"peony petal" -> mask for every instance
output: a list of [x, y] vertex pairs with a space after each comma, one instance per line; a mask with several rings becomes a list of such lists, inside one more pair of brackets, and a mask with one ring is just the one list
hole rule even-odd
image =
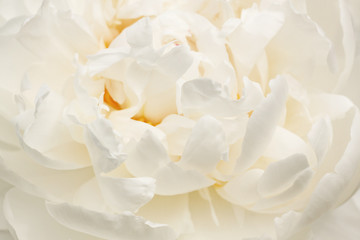
[[67, 239], [78, 239], [101, 240], [101, 239], [84, 233], [71, 230], [68, 228], [63, 226], [55, 221], [48, 213], [45, 206], [44, 200], [29, 195], [17, 189], [11, 189], [6, 195], [4, 203], [4, 210], [6, 218], [13, 231], [12, 231], [16, 239], [25, 239], [29, 240], [48, 239], [60, 240]]
[[301, 154], [305, 155], [310, 166], [313, 168], [317, 167], [318, 162], [315, 154], [311, 147], [305, 141], [295, 134], [290, 131], [286, 129], [281, 127], [277, 127], [272, 138], [272, 139], [263, 155], [265, 157], [273, 159], [282, 159], [294, 154]]
[[356, 53], [356, 40], [355, 33], [352, 21], [352, 17], [349, 10], [347, 1], [341, 0], [339, 2], [340, 22], [342, 29], [343, 34], [342, 41], [344, 52], [344, 67], [339, 77], [339, 80], [336, 87], [337, 91], [341, 87], [345, 85], [348, 80], [354, 66], [355, 59]]
[[[4, 198], [6, 194], [13, 186], [2, 180], [0, 180], [0, 206], [3, 206], [3, 204]], [[7, 229], [7, 223], [4, 215], [4, 211], [3, 207], [1, 207], [0, 210], [0, 232], [8, 230]]]
[[137, 211], [140, 207], [144, 205], [152, 199], [154, 195], [155, 189], [155, 179], [149, 177], [133, 178], [116, 178], [104, 176], [98, 177], [98, 179], [101, 191], [108, 205], [118, 212], [127, 211]]
[[248, 111], [252, 110], [259, 104], [264, 100], [264, 95], [262, 90], [259, 84], [250, 80], [248, 77], [244, 77], [243, 80], [244, 86], [243, 90], [243, 94], [242, 99], [244, 99], [244, 105], [246, 105], [248, 109]]
[[170, 160], [166, 150], [163, 145], [155, 135], [150, 131], [146, 131], [142, 138], [136, 145], [127, 158], [125, 163], [128, 170], [133, 174], [138, 177], [145, 176], [150, 176], [154, 173], [160, 168], [166, 165]]
[[96, 177], [94, 177], [89, 180], [80, 186], [76, 191], [72, 200], [72, 203], [75, 205], [81, 206], [90, 210], [101, 212], [105, 212], [109, 210], [108, 206], [106, 204], [101, 191], [98, 181]]
[[314, 224], [311, 228], [313, 235], [314, 240], [326, 239], [332, 240], [341, 239], [346, 239], [353, 240], [360, 238], [360, 232], [357, 224], [360, 220], [360, 210], [357, 204], [359, 201], [359, 190], [353, 197], [343, 205], [331, 211], [323, 216], [317, 221]]
[[269, 143], [284, 110], [287, 97], [287, 86], [285, 80], [280, 76], [270, 82], [270, 86], [272, 89], [272, 93], [260, 104], [255, 109], [249, 121], [242, 146], [242, 151], [240, 156], [237, 161], [235, 172], [240, 172], [248, 168], [257, 161], [257, 160], [263, 153]]
[[198, 121], [194, 127], [190, 136], [187, 142], [181, 159], [177, 165], [185, 169], [192, 170], [196, 170], [205, 174], [210, 172], [214, 170], [217, 164], [221, 159], [223, 153], [227, 151], [227, 148], [225, 138], [225, 134], [221, 125], [215, 118], [208, 116], [204, 116]]
[[157, 62], [157, 64], [162, 71], [173, 78], [175, 80], [179, 79], [188, 69], [191, 66], [193, 59], [188, 48], [182, 45], [178, 46], [176, 46], [172, 48], [169, 52], [165, 53]]
[[330, 122], [329, 118], [322, 118], [315, 123], [312, 128], [309, 132], [308, 135], [308, 139], [310, 143], [313, 148], [315, 153], [318, 160], [318, 164], [320, 164], [332, 143], [332, 139], [333, 135], [331, 122]]
[[107, 119], [100, 118], [89, 124], [86, 133], [86, 141], [89, 153], [93, 162], [94, 169], [97, 173], [104, 172], [108, 172], [114, 169], [122, 163], [125, 159], [124, 153], [122, 151], [122, 146], [120, 142], [117, 138], [118, 137], [111, 124]]
[[150, 47], [152, 43], [152, 31], [151, 27], [150, 20], [149, 18], [143, 18], [134, 24], [130, 27], [126, 29], [126, 33], [127, 41], [131, 47], [136, 48]]
[[125, 0], [127, 1], [122, 1], [117, 4], [116, 8], [117, 18], [121, 19], [136, 18], [146, 16], [150, 16], [157, 15], [161, 10], [161, 1], [157, 0], [150, 2], [142, 0]]
[[284, 17], [282, 13], [278, 12], [258, 9], [257, 5], [253, 5], [252, 8], [247, 9], [242, 12], [241, 22], [228, 37], [229, 44], [232, 54], [234, 57], [236, 69], [240, 77], [248, 75], [265, 48], [270, 41], [280, 29], [282, 26], [284, 21]]
[[291, 7], [290, 1], [281, 1], [279, 5], [269, 1], [264, 1], [263, 7], [278, 11], [284, 14], [284, 23], [281, 29], [271, 41], [267, 47], [266, 51], [269, 57], [269, 77], [273, 77], [279, 73], [285, 72], [292, 75], [307, 89], [319, 89], [322, 91], [330, 91], [336, 86], [337, 76], [332, 73], [336, 71], [334, 66], [329, 66], [328, 59], [333, 57], [331, 43], [324, 33], [314, 21], [306, 15], [298, 13]]
[[1, 64], [0, 68], [3, 78], [2, 83], [3, 81], [2, 88], [3, 88], [13, 93], [18, 91], [25, 74], [29, 68], [36, 59], [36, 57], [25, 48], [17, 40], [14, 36], [0, 36], [0, 52], [2, 53], [0, 57]]
[[182, 195], [168, 196], [162, 196], [156, 195], [151, 201], [141, 208], [137, 213], [137, 215], [141, 216], [151, 221], [159, 223], [167, 224], [179, 234], [180, 232], [181, 234], [193, 231], [193, 225], [191, 217], [191, 213], [189, 207], [189, 201], [187, 193]]
[[165, 133], [168, 145], [168, 151], [170, 155], [174, 155], [181, 156], [184, 150], [187, 141], [191, 133], [191, 129], [195, 126], [195, 121], [177, 114], [172, 114], [168, 116], [158, 125], [156, 127], [160, 129]]
[[86, 134], [86, 140], [88, 148], [93, 164], [95, 173], [98, 180], [100, 189], [107, 204], [115, 210], [121, 212], [126, 210], [135, 211], [147, 202], [150, 201], [154, 194], [155, 188], [155, 181], [151, 178], [135, 178], [111, 177], [104, 174], [113, 170], [126, 159], [122, 150], [122, 146], [116, 138], [116, 134], [107, 120], [100, 118], [89, 125]]
[[116, 239], [133, 239], [166, 240], [175, 239], [175, 233], [168, 226], [161, 224], [156, 224], [134, 215], [128, 212], [120, 214], [108, 214], [89, 210], [79, 206], [75, 206], [67, 203], [55, 203], [47, 202], [46, 205], [50, 215], [57, 221], [68, 228], [83, 232], [100, 238], [115, 240]]
[[337, 202], [338, 205], [342, 203], [349, 198], [358, 187], [358, 183], [360, 180], [360, 174], [359, 176], [360, 168], [360, 162], [359, 164], [360, 152], [359, 146], [360, 142], [360, 114], [358, 109], [355, 110], [355, 115], [352, 121], [351, 129], [350, 134], [350, 140], [340, 160], [335, 167], [335, 173], [341, 175], [347, 183], [347, 184], [340, 197]]
[[342, 118], [344, 118], [346, 113], [353, 107], [353, 104], [347, 97], [339, 95], [323, 93], [324, 94], [319, 94], [311, 96], [309, 109], [312, 115], [317, 116], [317, 115], [321, 116], [328, 115], [332, 120]]
[[15, 240], [12, 236], [9, 231], [0, 231], [0, 238], [3, 240]]
[[241, 205], [249, 205], [255, 203], [260, 197], [260, 196], [257, 190], [257, 186], [260, 179], [264, 172], [262, 169], [251, 169], [238, 176], [237, 176], [232, 179], [223, 187], [216, 189], [222, 197], [234, 204]]
[[293, 219], [292, 227], [282, 233], [284, 237], [293, 237], [299, 234], [302, 234], [306, 228], [339, 202], [341, 202], [348, 197], [356, 188], [358, 186], [350, 181], [356, 179], [356, 184], [358, 176], [354, 175], [355, 173], [359, 172], [359, 165], [358, 160], [360, 157], [360, 151], [358, 147], [360, 139], [359, 128], [360, 130], [360, 115], [357, 110], [351, 128], [351, 139], [347, 146], [343, 156], [335, 167], [335, 172], [328, 173], [321, 179], [313, 193], [309, 202], [306, 208], [297, 218]]
[[[63, 99], [54, 93], [52, 93], [46, 88], [41, 88], [35, 101], [35, 108], [33, 112], [29, 110], [18, 115], [16, 122], [17, 133], [20, 143], [25, 151], [36, 161], [40, 164], [47, 167], [55, 169], [65, 169], [63, 170], [82, 168], [90, 165], [87, 151], [82, 144], [79, 144], [73, 140], [65, 125], [61, 122], [61, 118], [63, 109]], [[55, 138], [52, 136], [58, 136]]]
[[304, 170], [297, 174], [296, 178], [286, 190], [279, 194], [269, 198], [263, 198], [258, 201], [251, 209], [257, 211], [272, 213], [280, 213], [284, 212], [284, 209], [289, 209], [288, 205], [286, 205], [287, 202], [291, 203], [291, 202], [296, 196], [300, 194], [308, 187], [313, 175], [313, 171], [309, 168], [304, 169]]
[[88, 61], [86, 65], [88, 72], [91, 76], [93, 76], [105, 70], [106, 69], [111, 67], [124, 59], [129, 56], [128, 49], [108, 48], [106, 49], [100, 50], [100, 51], [93, 55], [87, 57]]
[[165, 135], [162, 131], [155, 127], [151, 125], [141, 121], [134, 120], [130, 118], [126, 118], [122, 116], [115, 114], [111, 116], [109, 120], [110, 120], [115, 130], [116, 130], [121, 134], [124, 139], [134, 139], [135, 141], [139, 141], [146, 131], [151, 131], [158, 139], [162, 141], [165, 140], [166, 136]]
[[185, 116], [198, 117], [203, 114], [209, 114], [216, 117], [234, 117], [245, 112], [247, 112], [245, 107], [239, 102], [231, 100], [220, 84], [212, 80], [208, 79], [195, 79], [184, 83], [181, 88], [180, 99], [180, 112], [183, 112]]
[[[165, 117], [171, 114], [176, 114], [177, 112], [176, 99], [176, 92], [175, 85], [174, 87], [147, 97], [146, 102], [144, 105], [144, 116], [152, 125], [156, 125], [160, 123]], [[152, 84], [151, 82], [150, 85]]]
[[265, 170], [264, 173], [259, 180], [258, 187], [257, 187], [259, 194], [263, 197], [268, 197], [272, 195], [277, 194], [289, 188], [296, 179], [300, 173], [309, 167], [308, 161], [304, 155], [300, 154], [295, 154], [283, 159], [279, 160], [270, 164]]
[[47, 168], [35, 163], [22, 151], [10, 151], [8, 152], [2, 151], [1, 154], [3, 158], [0, 162], [0, 170], [1, 172], [0, 177], [5, 181], [15, 186], [23, 191], [33, 195], [53, 200], [59, 199], [69, 201], [79, 186], [93, 177], [93, 171], [89, 168], [85, 168], [73, 170], [56, 170]]
[[216, 182], [207, 177], [195, 170], [185, 170], [180, 167], [176, 164], [171, 161], [168, 165], [160, 169], [154, 176], [156, 180], [156, 194], [163, 195], [174, 195], [186, 193], [193, 191], [213, 185]]

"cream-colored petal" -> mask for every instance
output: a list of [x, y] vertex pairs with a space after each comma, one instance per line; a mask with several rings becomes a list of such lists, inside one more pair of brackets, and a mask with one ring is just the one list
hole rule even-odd
[[65, 239], [78, 239], [101, 240], [102, 238], [95, 237], [78, 231], [74, 231], [56, 222], [49, 214], [46, 208], [44, 199], [31, 196], [17, 189], [11, 189], [6, 195], [4, 206], [5, 215], [8, 222], [12, 229], [12, 233], [19, 239], [33, 240], [46, 239], [62, 240]]
[[167, 152], [164, 146], [156, 136], [150, 131], [146, 131], [144, 135], [136, 145], [131, 151], [128, 156], [125, 162], [127, 169], [134, 175], [138, 177], [145, 176], [151, 176], [160, 168], [166, 165], [170, 160]]
[[68, 228], [79, 231], [101, 238], [113, 240], [121, 238], [128, 239], [141, 239], [168, 240], [175, 239], [175, 234], [172, 229], [166, 225], [153, 223], [144, 219], [144, 218], [136, 216], [129, 212], [127, 212], [120, 214], [110, 214], [99, 212], [89, 210], [80, 206], [77, 206], [66, 203], [57, 203], [47, 202], [46, 206], [49, 213], [55, 220]]
[[184, 169], [191, 170], [196, 170], [205, 174], [209, 173], [214, 170], [219, 161], [222, 160], [222, 156], [227, 150], [224, 131], [219, 121], [212, 117], [208, 116], [204, 116], [197, 122], [193, 129], [185, 146], [184, 151], [178, 165]]
[[287, 97], [287, 85], [284, 79], [280, 76], [277, 78], [271, 81], [270, 84], [272, 91], [264, 101], [256, 107], [248, 123], [242, 146], [242, 151], [240, 156], [237, 161], [235, 172], [240, 172], [248, 168], [257, 161], [257, 160], [263, 153], [266, 149], [276, 129], [276, 125], [279, 123], [282, 112], [283, 113]]
[[186, 193], [190, 192], [213, 185], [215, 181], [207, 177], [201, 173], [195, 170], [184, 170], [175, 163], [171, 162], [165, 166], [155, 173], [154, 177], [156, 180], [156, 194], [163, 195], [174, 195]]

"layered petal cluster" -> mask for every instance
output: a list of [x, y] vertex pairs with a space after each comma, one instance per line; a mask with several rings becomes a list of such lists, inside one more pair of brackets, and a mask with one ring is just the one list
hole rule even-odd
[[0, 1], [0, 178], [0, 239], [37, 240], [58, 239], [125, 240], [260, 239], [296, 240], [315, 239], [358, 239], [360, 235], [356, 222], [360, 221], [359, 185], [360, 181], [360, 53], [360, 4], [355, 0], [312, 1], [296, 0], [228, 0], [173, 1], [169, 0], [85, 0], [8, 0]]

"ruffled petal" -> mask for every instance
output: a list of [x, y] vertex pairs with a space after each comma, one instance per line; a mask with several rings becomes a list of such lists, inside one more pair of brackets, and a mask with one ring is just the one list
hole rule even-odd
[[125, 160], [125, 156], [122, 150], [122, 146], [116, 138], [116, 134], [107, 120], [103, 119], [98, 119], [89, 125], [86, 134], [87, 138], [86, 139], [87, 145], [93, 164], [95, 173], [98, 180], [100, 189], [108, 205], [116, 211], [121, 212], [126, 210], [131, 211], [135, 211], [140, 207], [150, 201], [154, 195], [155, 187], [155, 180], [151, 178], [127, 178], [122, 176], [118, 177], [107, 176], [106, 173], [116, 168]]
[[356, 173], [358, 173], [360, 168], [358, 159], [360, 158], [360, 151], [358, 147], [360, 139], [360, 115], [358, 111], [356, 111], [351, 128], [351, 138], [342, 157], [336, 165], [334, 172], [327, 173], [324, 177], [323, 176], [312, 194], [310, 201], [302, 213], [289, 215], [289, 219], [287, 220], [291, 226], [286, 229], [282, 229], [279, 233], [281, 237], [280, 239], [287, 239], [293, 237], [299, 236], [306, 233], [310, 224], [311, 224], [333, 207], [340, 201], [349, 197], [351, 193], [353, 193], [356, 188], [357, 184], [353, 185], [352, 180], [358, 182]]
[[[35, 106], [34, 110], [28, 110], [17, 116], [16, 124], [18, 137], [23, 148], [35, 161], [44, 166], [55, 169], [74, 169], [86, 167], [90, 165], [88, 154], [84, 145], [78, 143], [73, 140], [65, 124], [61, 122], [64, 102], [63, 98], [51, 92], [45, 87], [40, 89], [35, 102]], [[52, 136], [58, 136], [55, 138]]]
[[259, 194], [264, 197], [270, 196], [278, 193], [286, 189], [293, 183], [300, 173], [309, 167], [308, 161], [304, 155], [300, 154], [296, 154], [286, 158], [272, 163], [265, 169], [264, 173], [259, 180], [258, 187]]
[[329, 64], [334, 57], [331, 42], [315, 22], [305, 14], [297, 13], [291, 6], [290, 1], [282, 1], [275, 5], [272, 1], [263, 1], [262, 7], [271, 9], [276, 12], [278, 11], [284, 14], [284, 24], [280, 30], [271, 41], [267, 47], [266, 51], [269, 57], [269, 63], [270, 77], [274, 77], [276, 74], [284, 72], [296, 77], [297, 80], [308, 89], [319, 89], [323, 91], [331, 91], [335, 86], [337, 81], [336, 70], [334, 64]]
[[209, 114], [215, 117], [235, 117], [250, 110], [239, 101], [233, 101], [224, 90], [221, 85], [221, 84], [209, 79], [195, 79], [184, 83], [181, 88], [180, 103], [180, 107], [179, 111], [190, 117], [198, 117], [204, 114]]

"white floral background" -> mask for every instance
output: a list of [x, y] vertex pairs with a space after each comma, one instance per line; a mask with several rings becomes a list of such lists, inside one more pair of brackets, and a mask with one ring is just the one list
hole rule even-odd
[[123, 240], [199, 240], [203, 239], [250, 240], [355, 240], [360, 239], [360, 111], [360, 1], [355, 0], [0, 0], [0, 206], [0, 240], [11, 240]]

